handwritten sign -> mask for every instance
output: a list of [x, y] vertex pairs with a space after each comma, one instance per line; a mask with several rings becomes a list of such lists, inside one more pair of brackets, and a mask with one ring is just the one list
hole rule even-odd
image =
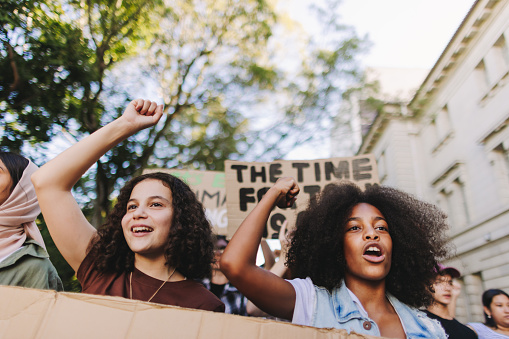
[[379, 183], [375, 157], [370, 154], [345, 158], [335, 158], [300, 161], [251, 162], [225, 161], [227, 207], [229, 224], [228, 229], [228, 237], [231, 237], [242, 222], [266, 193], [280, 177], [294, 177], [301, 190], [295, 205], [289, 209], [281, 209], [276, 207], [269, 218], [264, 236], [270, 239], [277, 239], [281, 225], [287, 218], [290, 225], [294, 225], [299, 212], [307, 208], [310, 197], [319, 193], [326, 185], [343, 180], [350, 180], [362, 188]]
[[212, 226], [215, 234], [222, 235], [228, 235], [227, 231], [228, 223], [226, 207], [225, 175], [223, 172], [190, 170], [166, 169], [158, 168], [160, 169], [146, 169], [142, 173], [162, 172], [171, 174], [179, 178], [188, 184], [195, 193], [198, 199], [204, 205], [206, 215]]

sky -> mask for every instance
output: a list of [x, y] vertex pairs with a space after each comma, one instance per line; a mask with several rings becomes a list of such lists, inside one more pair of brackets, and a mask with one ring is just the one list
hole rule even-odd
[[[412, 77], [418, 76], [419, 78], [411, 78], [412, 87], [417, 87], [436, 62], [474, 3], [474, 0], [341, 0], [338, 10], [340, 22], [354, 28], [360, 37], [367, 35], [371, 45], [368, 51], [358, 57], [361, 67], [374, 67], [415, 69], [414, 75], [408, 72], [402, 72]], [[300, 22], [304, 30], [316, 34], [316, 24], [311, 19], [314, 14], [310, 14], [309, 5], [318, 0], [278, 0], [278, 6], [290, 12], [290, 17]], [[330, 157], [330, 145], [308, 151], [305, 144], [289, 152], [286, 159], [319, 158]]]
[[[364, 66], [377, 67], [432, 68], [435, 63], [473, 4], [475, 0], [342, 0], [338, 10], [342, 22], [355, 28], [359, 36], [367, 34], [372, 44], [370, 52], [361, 59]], [[279, 0], [281, 5], [290, 10], [295, 18], [306, 26], [309, 11], [307, 6], [317, 0]]]
[[360, 35], [368, 34], [373, 44], [369, 54], [363, 60], [366, 66], [379, 67], [432, 68], [435, 63], [474, 3], [474, 0], [343, 0], [339, 10], [344, 22], [356, 28]]

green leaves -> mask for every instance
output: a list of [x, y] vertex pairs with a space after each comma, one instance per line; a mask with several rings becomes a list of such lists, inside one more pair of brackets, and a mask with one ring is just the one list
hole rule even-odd
[[[2, 4], [0, 38], [3, 47], [0, 52], [0, 148], [26, 152], [40, 165], [75, 139], [80, 139], [118, 116], [132, 98], [126, 93], [161, 93], [168, 117], [151, 130], [138, 133], [107, 153], [76, 187], [77, 196], [91, 222], [99, 226], [111, 205], [110, 199], [121, 184], [148, 166], [223, 170], [225, 159], [270, 160], [282, 157], [297, 145], [315, 139], [326, 140], [329, 127], [348, 82], [359, 77], [355, 57], [366, 44], [338, 21], [335, 1], [324, 1], [329, 6], [319, 9], [325, 34], [318, 39], [303, 36], [300, 31], [287, 32], [271, 2], [263, 0], [154, 0], [63, 0], [57, 1], [5, 0]], [[128, 73], [136, 76], [130, 82]]]

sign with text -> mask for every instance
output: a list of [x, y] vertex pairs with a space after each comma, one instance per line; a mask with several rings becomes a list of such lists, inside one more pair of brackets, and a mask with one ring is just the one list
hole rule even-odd
[[293, 177], [301, 188], [296, 202], [292, 208], [286, 209], [275, 208], [269, 218], [264, 236], [270, 239], [277, 239], [282, 224], [286, 219], [293, 227], [299, 212], [307, 208], [310, 197], [319, 193], [326, 185], [343, 180], [348, 180], [353, 182], [363, 189], [368, 186], [379, 183], [375, 157], [371, 154], [345, 158], [331, 158], [327, 159], [288, 161], [284, 160], [271, 162], [249, 162], [225, 161], [226, 189], [228, 217], [229, 222], [228, 229], [228, 238], [231, 238], [238, 227], [261, 199], [267, 190], [281, 177]]
[[159, 169], [146, 169], [142, 173], [161, 172], [168, 173], [179, 178], [188, 184], [195, 193], [198, 199], [205, 208], [206, 215], [212, 225], [214, 233], [220, 235], [228, 235], [227, 227], [228, 225], [226, 206], [225, 176], [224, 172], [191, 170], [167, 169], [157, 168]]

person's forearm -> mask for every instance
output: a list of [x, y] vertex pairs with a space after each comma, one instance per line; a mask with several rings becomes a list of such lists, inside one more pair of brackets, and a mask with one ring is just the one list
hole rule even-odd
[[285, 258], [280, 257], [278, 261], [274, 264], [270, 271], [272, 273], [278, 276], [279, 277], [283, 277], [286, 272], [288, 268], [285, 265]]
[[[278, 261], [274, 264], [270, 270], [271, 273], [279, 277], [283, 277], [287, 270], [287, 268], [285, 265], [285, 258], [280, 257], [279, 261]], [[256, 317], [266, 317], [270, 315], [266, 313], [261, 310], [255, 305], [250, 301], [249, 300], [246, 306], [246, 311], [248, 315]]]
[[277, 188], [273, 187], [267, 192], [258, 204], [243, 222], [232, 238], [221, 258], [221, 268], [226, 270], [225, 275], [231, 270], [235, 271], [241, 268], [245, 265], [256, 265], [256, 258], [258, 247], [264, 231], [269, 216], [276, 203], [279, 193]]
[[280, 178], [270, 190], [266, 192], [261, 200], [240, 226], [231, 240], [221, 258], [221, 269], [226, 276], [234, 286], [258, 307], [262, 310], [279, 317], [286, 319], [291, 319], [295, 304], [295, 290], [290, 283], [255, 265], [258, 247], [271, 211], [276, 205], [282, 208], [289, 208], [295, 201], [299, 189], [293, 178]]
[[262, 239], [260, 246], [261, 247], [265, 262], [264, 267], [266, 270], [270, 270], [273, 266], [275, 263], [275, 257], [270, 247], [266, 241]]
[[120, 118], [112, 122], [83, 139], [41, 167], [32, 177], [34, 184], [39, 187], [43, 186], [70, 191], [75, 184], [89, 168], [114, 146], [136, 132], [131, 124]]

